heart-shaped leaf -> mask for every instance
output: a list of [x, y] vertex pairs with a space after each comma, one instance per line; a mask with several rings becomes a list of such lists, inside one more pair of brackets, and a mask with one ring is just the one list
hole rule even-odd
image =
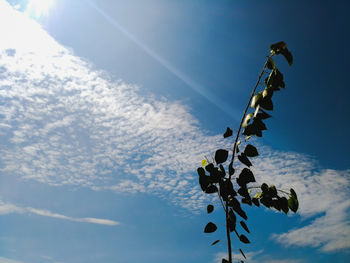
[[254, 145], [248, 144], [245, 149], [244, 152], [246, 156], [250, 157], [254, 157], [259, 155], [258, 151], [257, 151], [256, 147], [252, 146]]
[[223, 149], [220, 149], [216, 151], [215, 156], [215, 160], [217, 164], [223, 163], [227, 160], [228, 156], [228, 151]]
[[204, 233], [212, 233], [216, 231], [217, 229], [217, 227], [214, 223], [210, 222], [206, 225], [206, 226], [204, 230]]

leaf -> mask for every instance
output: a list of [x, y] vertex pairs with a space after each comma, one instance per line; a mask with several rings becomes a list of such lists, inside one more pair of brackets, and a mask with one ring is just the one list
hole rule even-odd
[[256, 198], [252, 198], [252, 204], [253, 202], [255, 206], [260, 207], [260, 204], [258, 199]]
[[208, 214], [213, 212], [214, 208], [214, 206], [210, 204], [207, 206], [207, 212]]
[[239, 240], [240, 238], [240, 241], [246, 244], [250, 243], [249, 239], [244, 235], [242, 235], [244, 234], [240, 235]]
[[220, 196], [222, 196], [223, 200], [226, 201], [227, 201], [229, 196], [236, 196], [237, 194], [234, 189], [233, 186], [232, 182], [228, 179], [224, 180], [219, 183], [220, 189]]
[[240, 221], [240, 224], [245, 231], [249, 233], [250, 233], [250, 232], [247, 226], [244, 221]]
[[280, 53], [285, 57], [285, 58], [287, 61], [290, 67], [291, 65], [292, 67], [293, 61], [293, 57], [290, 51], [286, 48]]
[[271, 51], [275, 53], [276, 55], [281, 53], [281, 52], [287, 48], [286, 45], [287, 44], [283, 41], [281, 41], [270, 45], [270, 47]]
[[275, 186], [273, 185], [271, 185], [268, 190], [268, 194], [272, 197], [276, 197], [277, 195], [277, 190]]
[[239, 161], [249, 167], [253, 165], [252, 164], [244, 153], [241, 153], [238, 157]]
[[205, 192], [210, 182], [209, 181], [209, 177], [205, 175], [200, 175], [199, 178], [199, 183], [202, 190], [203, 191]]
[[217, 229], [217, 227], [214, 223], [210, 222], [206, 225], [206, 226], [204, 230], [204, 233], [212, 233], [216, 231]]
[[275, 68], [276, 68], [276, 66], [273, 60], [271, 60], [273, 59], [269, 57], [267, 63], [267, 68], [271, 70]]
[[250, 169], [246, 168], [244, 168], [241, 172], [239, 176], [236, 180], [238, 184], [242, 187], [243, 186], [247, 186], [245, 185], [251, 182], [255, 182], [255, 178], [253, 174]]
[[231, 208], [229, 212], [228, 223], [229, 231], [231, 232], [235, 230], [236, 226], [236, 216]]
[[269, 187], [268, 186], [266, 183], [264, 183], [261, 185], [261, 189], [263, 193], [268, 192]]
[[246, 128], [248, 125], [250, 120], [253, 116], [253, 115], [251, 112], [249, 115], [248, 113], [245, 117], [243, 124], [242, 123], [243, 128]]
[[251, 107], [254, 108], [255, 108], [259, 105], [262, 98], [262, 97], [261, 93], [259, 93], [255, 95], [254, 96], [251, 103]]
[[211, 245], [212, 246], [218, 243], [219, 242], [221, 241], [219, 240], [214, 241]]
[[223, 136], [225, 138], [232, 136], [233, 132], [228, 126]]
[[217, 164], [223, 163], [227, 160], [228, 156], [228, 151], [223, 149], [220, 149], [216, 151], [215, 156], [215, 160]]
[[254, 145], [248, 144], [245, 149], [244, 152], [245, 155], [249, 157], [254, 157], [259, 155], [258, 151], [257, 151], [256, 147], [252, 146]]
[[290, 194], [296, 198], [297, 200], [297, 195], [293, 188], [290, 189]]
[[236, 198], [231, 198], [228, 203], [229, 206], [232, 207], [233, 210], [239, 215], [246, 220], [247, 220], [247, 216], [245, 212], [243, 211], [239, 202]]
[[229, 167], [229, 175], [232, 176], [234, 174], [235, 170], [233, 167], [233, 162], [230, 162]]
[[209, 185], [205, 190], [205, 193], [210, 194], [218, 192], [218, 188], [214, 185], [213, 184]]
[[223, 258], [222, 261], [222, 263], [229, 263], [229, 261]]
[[260, 103], [260, 105], [263, 109], [267, 110], [271, 110], [272, 112], [273, 108], [273, 103], [271, 99], [272, 98], [266, 97], [264, 99], [263, 97]]
[[261, 109], [260, 108], [260, 112], [259, 112], [256, 117], [257, 119], [261, 119], [262, 120], [267, 119], [271, 117], [271, 115], [270, 115]]
[[293, 211], [295, 213], [297, 212], [299, 204], [297, 198], [293, 197], [295, 196], [290, 196], [288, 200], [288, 205], [289, 209]]
[[245, 259], [246, 259], [246, 257], [242, 250], [240, 248], [239, 250], [240, 252]]
[[287, 214], [289, 210], [288, 203], [288, 201], [286, 197], [282, 197], [279, 199], [280, 205], [280, 206], [282, 210], [285, 214]]
[[201, 176], [205, 176], [205, 170], [201, 167], [200, 166], [197, 170], [198, 175]]

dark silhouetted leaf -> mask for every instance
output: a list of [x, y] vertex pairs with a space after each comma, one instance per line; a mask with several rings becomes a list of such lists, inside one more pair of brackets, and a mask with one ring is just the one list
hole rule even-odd
[[238, 157], [239, 161], [249, 167], [253, 165], [252, 164], [244, 153], [241, 153]]
[[219, 242], [221, 241], [219, 240], [214, 241], [211, 245], [212, 246], [218, 243]]
[[205, 192], [210, 182], [209, 177], [204, 175], [200, 175], [199, 178], [199, 183], [201, 187], [202, 191], [204, 191]]
[[229, 211], [228, 223], [229, 231], [231, 232], [235, 230], [236, 226], [236, 216], [231, 208]]
[[213, 212], [214, 208], [214, 206], [210, 204], [207, 206], [207, 212], [208, 214], [212, 212]]
[[285, 57], [285, 58], [290, 66], [292, 66], [293, 62], [293, 57], [290, 51], [286, 48], [280, 53]]
[[228, 203], [229, 206], [232, 207], [233, 210], [244, 219], [247, 220], [247, 216], [245, 212], [243, 211], [239, 202], [236, 198], [231, 198]]
[[228, 137], [232, 136], [233, 132], [228, 126], [223, 136], [224, 138], [228, 138]]
[[283, 41], [281, 41], [270, 45], [270, 47], [271, 51], [272, 51], [277, 55], [281, 53], [281, 52], [287, 48], [286, 45], [287, 44]]
[[210, 222], [209, 222], [206, 226], [204, 230], [204, 233], [211, 233], [216, 231], [217, 229], [217, 227], [214, 223]]
[[232, 176], [234, 174], [235, 170], [233, 167], [233, 163], [231, 162], [230, 161], [229, 168], [229, 175]]
[[213, 163], [208, 163], [210, 164], [206, 165], [205, 170], [209, 172], [210, 174], [212, 172], [215, 167], [214, 167]]
[[234, 189], [233, 186], [232, 182], [228, 179], [225, 179], [219, 183], [220, 189], [220, 196], [222, 196], [223, 200], [226, 201], [227, 201], [229, 196], [236, 196], [237, 194]]
[[294, 192], [293, 188], [290, 189], [290, 194], [296, 198], [297, 200], [297, 195], [295, 191]]
[[263, 193], [268, 192], [269, 187], [268, 186], [266, 183], [264, 183], [261, 185], [261, 189]]
[[223, 258], [222, 261], [222, 263], [229, 263], [229, 261]]
[[277, 195], [277, 190], [275, 186], [273, 185], [271, 185], [268, 190], [268, 194], [272, 197], [276, 197]]
[[216, 151], [215, 156], [215, 160], [217, 164], [223, 163], [227, 160], [228, 156], [228, 151], [223, 149], [220, 149]]
[[260, 119], [262, 120], [267, 119], [271, 117], [271, 115], [270, 115], [261, 109], [260, 108], [260, 112], [256, 115], [256, 119]]
[[257, 150], [256, 147], [252, 146], [254, 145], [248, 144], [245, 149], [244, 152], [245, 155], [249, 157], [254, 157], [259, 155]]
[[288, 203], [288, 201], [286, 197], [282, 197], [279, 199], [280, 205], [280, 206], [282, 210], [285, 214], [287, 214], [289, 210]]
[[206, 188], [205, 193], [210, 194], [218, 192], [218, 188], [214, 185], [210, 185]]
[[205, 176], [205, 170], [201, 167], [200, 166], [197, 170], [198, 175], [201, 176]]
[[255, 178], [253, 174], [250, 169], [246, 168], [244, 168], [241, 172], [239, 176], [236, 180], [239, 186], [240, 184], [241, 188], [243, 186], [247, 186], [245, 185], [251, 182], [255, 182]]
[[290, 196], [288, 200], [288, 205], [289, 209], [293, 211], [295, 213], [297, 212], [299, 204], [297, 198], [293, 197], [295, 196]]
[[250, 207], [252, 205], [252, 201], [251, 198], [245, 197], [243, 198], [242, 198], [241, 202], [245, 204], [248, 204]]
[[272, 111], [273, 109], [273, 103], [271, 99], [271, 98], [266, 97], [262, 99], [260, 103], [260, 105], [263, 109]]
[[244, 197], [250, 200], [250, 198], [247, 187], [245, 185], [241, 187], [240, 187], [237, 192], [243, 197]]
[[255, 206], [260, 207], [260, 204], [258, 199], [256, 198], [252, 198], [252, 204], [253, 202]]
[[267, 63], [267, 68], [271, 70], [275, 68], [276, 68], [275, 62], [272, 60], [273, 59], [269, 57]]
[[240, 235], [239, 240], [240, 238], [240, 241], [246, 244], [250, 243], [249, 239], [244, 235], [242, 235], [244, 234]]
[[247, 226], [244, 221], [240, 221], [240, 224], [245, 231], [249, 233], [250, 233], [250, 232]]
[[239, 250], [240, 252], [245, 259], [246, 259], [246, 257], [242, 250], [240, 248]]

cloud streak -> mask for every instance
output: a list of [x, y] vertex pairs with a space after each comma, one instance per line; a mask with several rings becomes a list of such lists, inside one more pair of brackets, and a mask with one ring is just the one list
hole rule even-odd
[[107, 219], [91, 218], [76, 218], [56, 213], [54, 213], [48, 210], [43, 210], [30, 207], [21, 207], [10, 203], [6, 203], [0, 200], [0, 215], [15, 213], [24, 214], [33, 214], [41, 216], [48, 217], [76, 222], [90, 223], [97, 224], [112, 226], [119, 225], [120, 223], [116, 221]]

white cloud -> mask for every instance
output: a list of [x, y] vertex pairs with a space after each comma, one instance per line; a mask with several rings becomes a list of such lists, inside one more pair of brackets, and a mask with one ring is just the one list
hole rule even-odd
[[2, 257], [0, 257], [0, 263], [24, 263], [21, 261], [19, 261], [6, 258]]
[[[202, 209], [208, 197], [202, 194], [198, 186], [195, 170], [204, 155], [212, 156], [214, 150], [225, 145], [220, 135], [211, 135], [200, 127], [198, 121], [190, 114], [190, 110], [181, 103], [139, 94], [138, 87], [112, 80], [106, 73], [94, 70], [90, 64], [75, 56], [52, 38], [37, 24], [11, 8], [5, 1], [0, 0], [0, 74], [0, 170], [3, 175], [13, 176], [57, 186], [76, 185], [98, 190], [133, 193], [138, 192], [152, 193], [169, 200], [175, 204], [196, 211]], [[350, 185], [350, 170], [340, 171], [321, 168], [312, 158], [302, 154], [275, 151], [264, 147], [261, 157], [254, 159], [256, 180], [272, 183], [281, 188], [295, 187], [300, 201], [300, 215], [304, 218], [317, 217], [314, 221], [284, 234], [274, 234], [274, 239], [286, 245], [316, 246], [326, 251], [350, 247], [348, 202], [346, 198]], [[43, 215], [77, 221], [65, 216], [41, 210], [31, 210]], [[18, 212], [16, 206], [4, 205], [0, 211]], [[90, 217], [78, 220], [93, 221]]]
[[21, 207], [10, 203], [6, 203], [0, 200], [0, 215], [8, 214], [13, 213], [20, 213], [33, 214], [41, 216], [50, 217], [60, 219], [77, 222], [82, 222], [89, 223], [106, 225], [113, 226], [120, 224], [119, 222], [107, 219], [91, 218], [76, 218], [56, 213], [46, 210], [37, 209], [30, 207]]

